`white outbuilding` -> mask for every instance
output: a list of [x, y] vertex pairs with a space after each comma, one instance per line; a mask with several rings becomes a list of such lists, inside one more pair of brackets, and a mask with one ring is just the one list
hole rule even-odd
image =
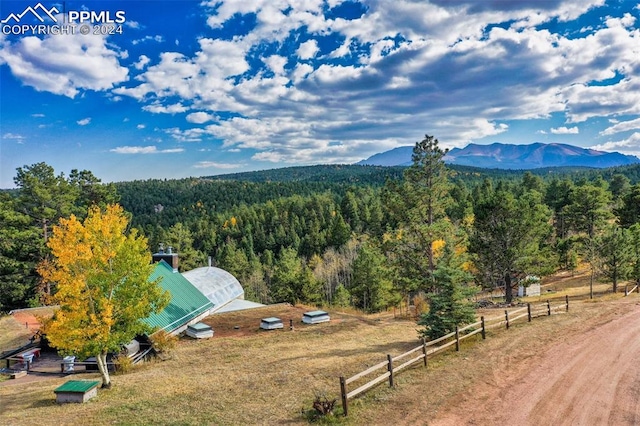
[[264, 318], [261, 320], [260, 327], [262, 329], [268, 330], [281, 329], [283, 328], [283, 323], [281, 319], [276, 317], [270, 317], [268, 318]]
[[315, 310], [317, 311], [312, 311], [304, 313], [302, 318], [302, 322], [308, 324], [315, 324], [330, 321], [330, 317], [328, 313], [320, 310]]
[[197, 268], [181, 274], [206, 297], [212, 302], [213, 306], [209, 314], [247, 309], [265, 306], [261, 304], [244, 300], [244, 290], [238, 280], [230, 273], [222, 269], [211, 266]]

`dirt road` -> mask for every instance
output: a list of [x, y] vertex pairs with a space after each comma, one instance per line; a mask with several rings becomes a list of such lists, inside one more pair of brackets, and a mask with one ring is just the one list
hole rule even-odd
[[[484, 425], [640, 425], [640, 304], [635, 303], [620, 303], [616, 310], [596, 320], [587, 319], [581, 324], [575, 324], [573, 328], [578, 333], [569, 335], [539, 354], [521, 359], [503, 359], [498, 362], [490, 375], [457, 397], [428, 424], [433, 426]], [[508, 374], [503, 368], [508, 365]], [[579, 330], [586, 325], [587, 330]]]

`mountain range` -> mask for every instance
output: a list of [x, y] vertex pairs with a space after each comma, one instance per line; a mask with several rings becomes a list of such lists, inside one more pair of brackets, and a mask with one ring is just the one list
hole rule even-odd
[[[517, 145], [496, 143], [488, 145], [470, 144], [463, 148], [452, 148], [444, 158], [445, 163], [486, 168], [511, 169], [532, 169], [548, 167], [558, 167], [575, 166], [599, 168], [603, 168], [640, 163], [640, 159], [636, 156], [622, 154], [618, 152], [606, 152], [578, 147], [566, 144], [554, 143], [547, 144], [538, 142], [526, 145]], [[361, 165], [394, 166], [407, 166], [412, 164], [411, 158], [413, 146], [403, 146], [385, 152], [379, 153], [357, 163]]]

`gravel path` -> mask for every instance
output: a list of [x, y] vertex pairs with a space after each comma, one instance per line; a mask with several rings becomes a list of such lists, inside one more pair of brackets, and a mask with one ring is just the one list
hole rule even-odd
[[640, 425], [640, 306], [636, 304], [626, 303], [606, 318], [600, 318], [597, 324], [585, 324], [586, 330], [571, 335], [538, 356], [510, 361], [509, 374], [505, 374], [498, 363], [490, 380], [474, 387], [472, 391], [460, 396], [458, 404], [450, 404], [429, 424], [434, 426], [465, 425], [494, 425], [501, 424], [526, 425]]

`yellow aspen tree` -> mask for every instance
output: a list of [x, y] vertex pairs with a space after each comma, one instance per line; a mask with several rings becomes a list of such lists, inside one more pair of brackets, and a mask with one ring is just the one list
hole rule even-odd
[[159, 281], [148, 281], [153, 269], [146, 239], [134, 229], [127, 232], [128, 221], [122, 206], [110, 204], [103, 210], [96, 206], [90, 208], [86, 219], [82, 223], [73, 215], [68, 219], [60, 219], [47, 243], [52, 253], [52, 260], [40, 264], [38, 271], [45, 281], [56, 283], [58, 291], [52, 298], [60, 307], [44, 329], [50, 343], [63, 353], [83, 357], [95, 356], [103, 382], [102, 387], [110, 387], [111, 383], [107, 366], [107, 353], [118, 353], [124, 344], [128, 343], [137, 335], [150, 331], [142, 320], [164, 308], [169, 303], [169, 295], [158, 285]]

